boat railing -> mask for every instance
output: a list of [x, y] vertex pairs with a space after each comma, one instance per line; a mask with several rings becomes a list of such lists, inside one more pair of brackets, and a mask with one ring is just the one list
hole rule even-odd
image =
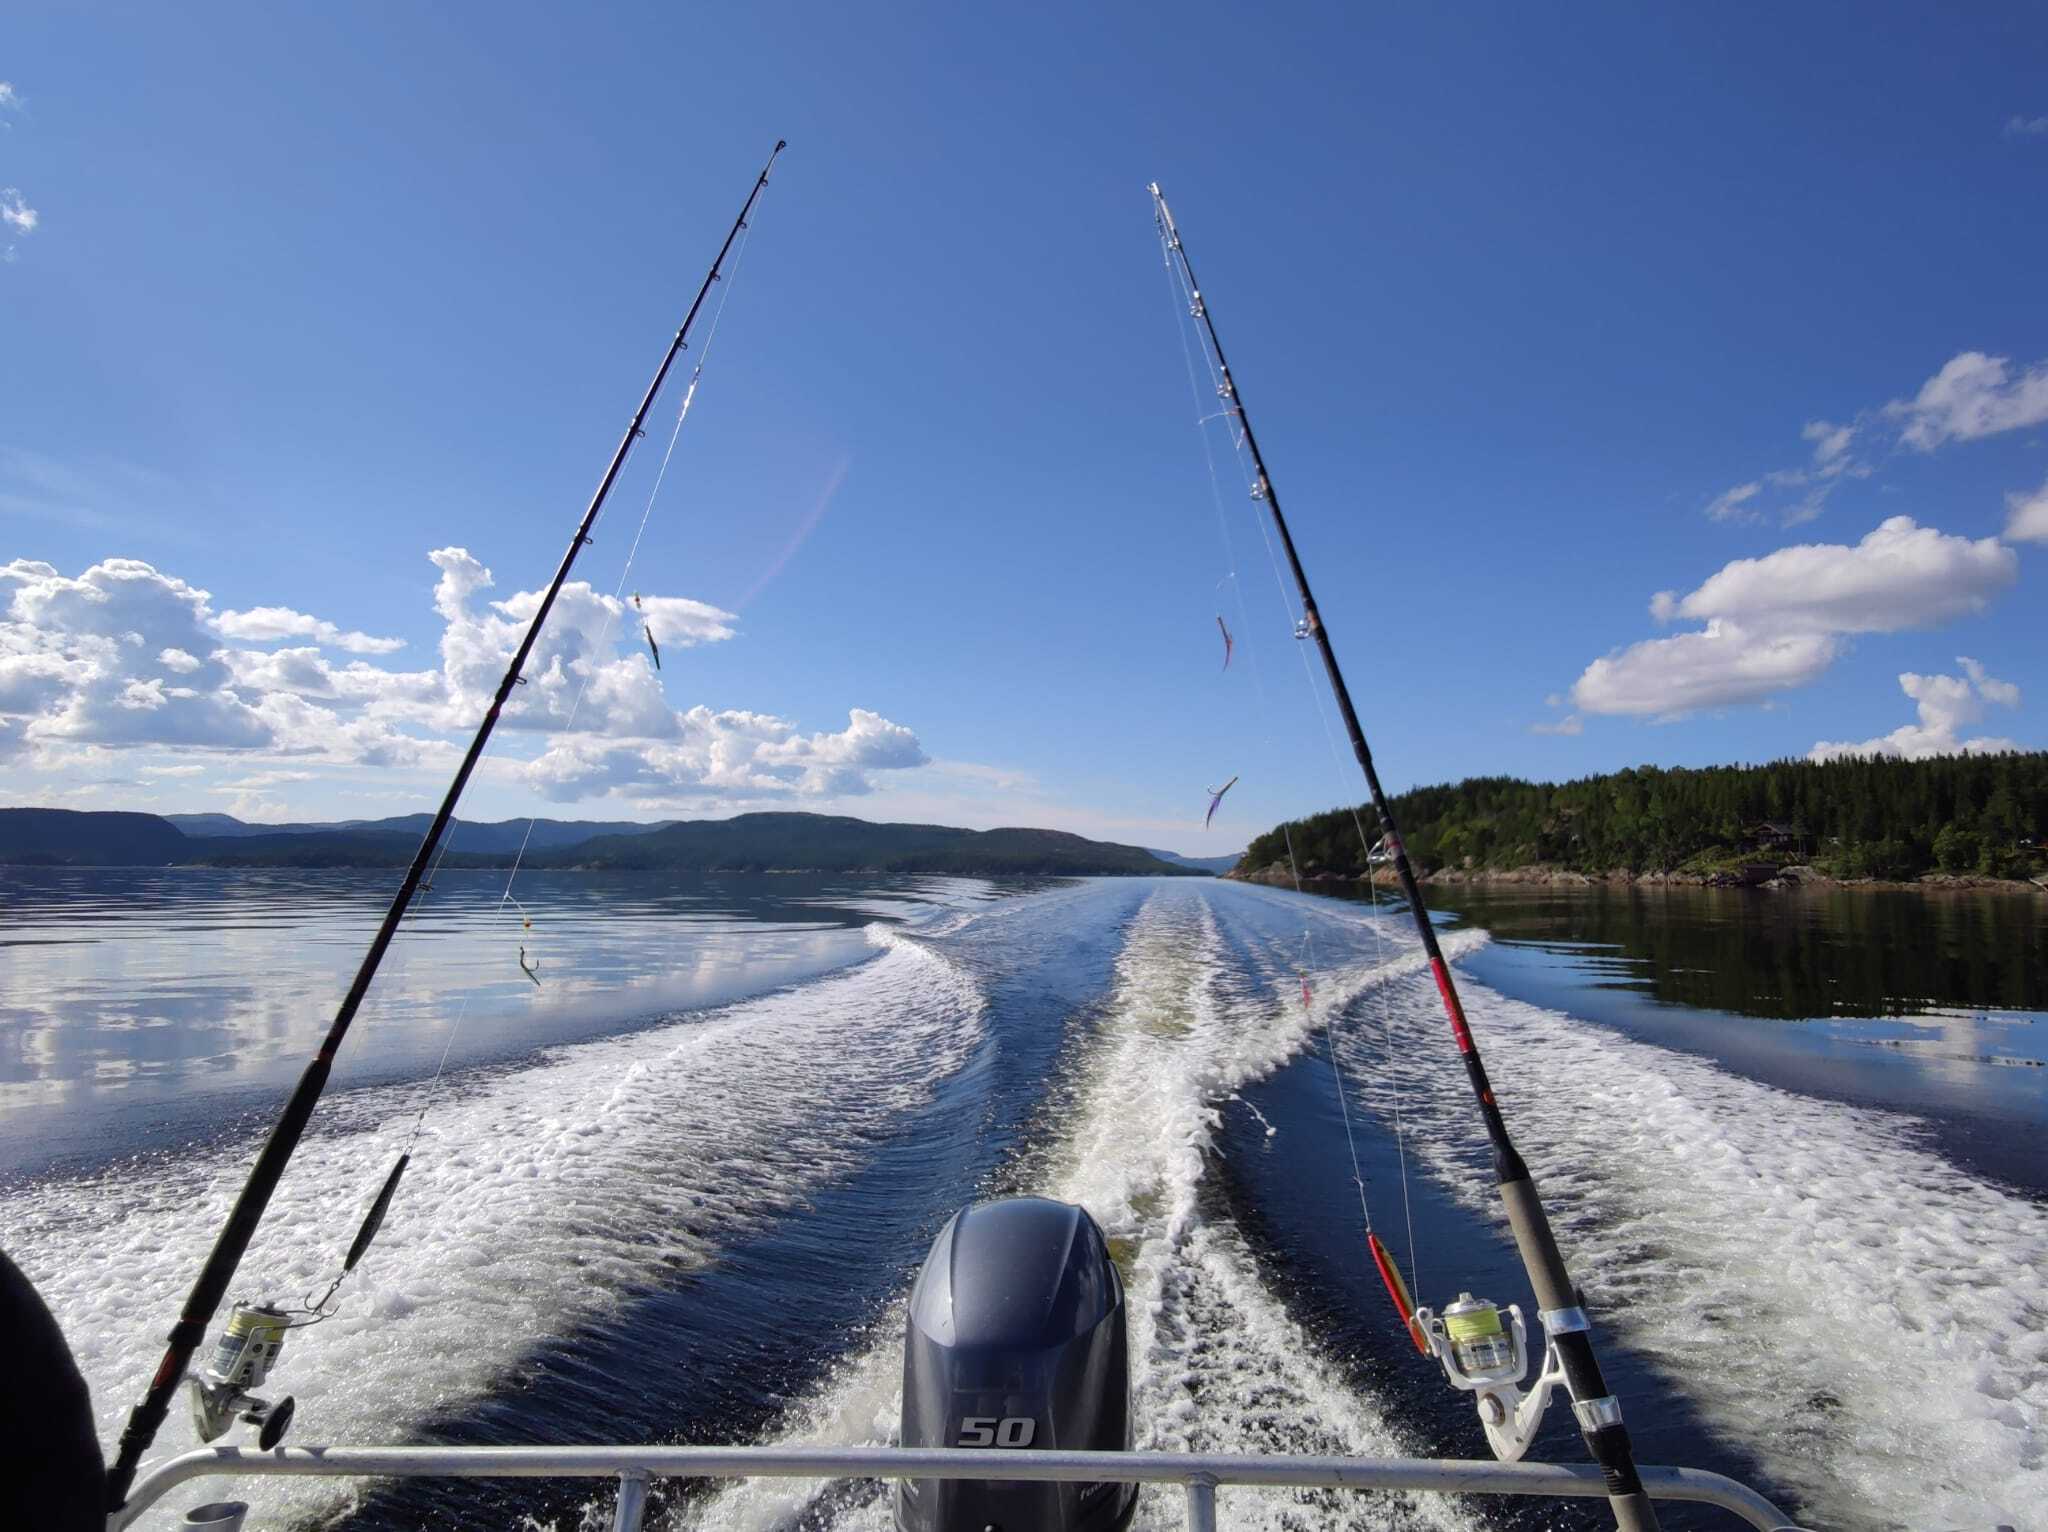
[[[182, 1483], [207, 1477], [494, 1478], [610, 1478], [619, 1481], [612, 1532], [639, 1532], [652, 1481], [761, 1478], [836, 1479], [954, 1479], [1172, 1484], [1185, 1491], [1188, 1532], [1215, 1532], [1220, 1487], [1331, 1488], [1359, 1491], [1605, 1498], [1606, 1486], [1597, 1467], [1587, 1465], [1359, 1457], [959, 1449], [823, 1446], [444, 1446], [310, 1447], [255, 1450], [232, 1447], [203, 1448], [163, 1462], [139, 1478], [122, 1510], [109, 1517], [109, 1532], [119, 1532]], [[1642, 1483], [1652, 1498], [1717, 1505], [1762, 1532], [1792, 1528], [1792, 1522], [1765, 1497], [1732, 1478], [1690, 1468], [1642, 1467]], [[186, 1527], [238, 1532], [242, 1507], [224, 1500], [186, 1514]]]

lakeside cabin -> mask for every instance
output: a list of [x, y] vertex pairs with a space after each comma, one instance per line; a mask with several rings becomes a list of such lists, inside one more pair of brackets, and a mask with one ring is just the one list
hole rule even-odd
[[1745, 826], [1743, 832], [1745, 843], [1744, 850], [1804, 858], [1809, 838], [1803, 826], [1790, 822], [1766, 820]]

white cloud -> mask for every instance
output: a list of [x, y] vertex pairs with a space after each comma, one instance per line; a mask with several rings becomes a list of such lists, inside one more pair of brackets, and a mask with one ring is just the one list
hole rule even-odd
[[[525, 684], [516, 690], [503, 713], [503, 726], [514, 729], [574, 730], [640, 738], [672, 738], [678, 733], [677, 717], [668, 704], [640, 629], [644, 622], [666, 654], [734, 637], [734, 615], [693, 599], [643, 595], [639, 609], [574, 580], [562, 587], [540, 641], [524, 667]], [[519, 592], [475, 610], [471, 598], [495, 584], [490, 571], [462, 548], [442, 548], [428, 556], [441, 570], [434, 604], [446, 623], [441, 643], [443, 694], [438, 705], [410, 708], [408, 715], [445, 729], [481, 714], [537, 609], [541, 591]], [[616, 653], [620, 644], [632, 646], [626, 658]]]
[[26, 203], [21, 192], [15, 187], [0, 189], [0, 220], [18, 234], [25, 235], [35, 231], [39, 223], [39, 213]]
[[1779, 524], [1790, 528], [1819, 518], [1842, 483], [1871, 478], [1876, 470], [1868, 455], [1857, 456], [1859, 445], [1878, 451], [1897, 443], [1930, 452], [1947, 441], [1975, 439], [2048, 421], [2048, 362], [2015, 372], [2011, 360], [1969, 350], [1953, 357], [1908, 400], [1895, 400], [1879, 408], [1862, 410], [1847, 424], [1815, 418], [1802, 425], [1800, 436], [1813, 449], [1807, 465], [1774, 469], [1712, 497], [1703, 509], [1711, 520], [1753, 522], [1764, 518], [1769, 490], [1797, 490], [1798, 496], [1774, 509]]
[[1975, 659], [1958, 657], [1968, 677], [1903, 673], [1898, 678], [1903, 693], [1915, 702], [1919, 722], [1903, 726], [1886, 735], [1858, 743], [1818, 741], [1807, 754], [1810, 760], [1823, 761], [1848, 757], [1886, 756], [1914, 760], [1946, 755], [2012, 751], [2020, 748], [2013, 740], [1997, 737], [1960, 738], [1962, 728], [1982, 719], [1984, 700], [2015, 708], [2020, 704], [2019, 687], [1990, 678]]
[[1807, 423], [1802, 430], [1802, 438], [1814, 444], [1814, 461], [1817, 466], [1825, 467], [1839, 460], [1847, 451], [1856, 433], [1856, 425], [1836, 425], [1825, 421], [1815, 420]]
[[1960, 655], [1956, 661], [1963, 668], [1976, 691], [1987, 700], [2007, 707], [2018, 708], [2021, 700], [2020, 688], [2015, 684], [1991, 678], [1976, 659]]
[[1900, 440], [1922, 451], [1930, 451], [1950, 440], [1971, 440], [2048, 421], [2048, 364], [2039, 364], [2015, 374], [2009, 360], [1974, 351], [1957, 354], [1909, 400], [1896, 400], [1884, 407], [1885, 416], [1901, 422]]
[[[169, 745], [190, 753], [226, 753], [264, 769], [304, 763], [447, 768], [480, 718], [541, 597], [533, 590], [482, 603], [491, 572], [464, 550], [445, 547], [429, 555], [440, 572], [433, 599], [444, 623], [436, 669], [396, 671], [360, 658], [338, 665], [320, 647], [378, 654], [398, 646], [277, 605], [215, 614], [208, 593], [136, 559], [107, 559], [71, 579], [47, 564], [22, 560], [0, 568], [0, 757], [28, 753], [45, 772], [113, 758], [110, 751]], [[504, 713], [494, 774], [561, 801], [611, 794], [646, 802], [668, 797], [725, 805], [862, 795], [874, 790], [874, 774], [923, 766], [927, 758], [911, 729], [854, 707], [841, 730], [804, 733], [790, 720], [749, 710], [671, 707], [642, 635], [644, 622], [669, 656], [735, 636], [733, 615], [688, 597], [645, 595], [638, 608], [573, 581], [565, 585]], [[286, 806], [266, 791], [304, 781], [305, 772], [269, 769], [222, 784], [268, 818]], [[521, 733], [543, 735], [536, 759], [522, 759]], [[273, 649], [240, 647], [287, 637], [314, 642]], [[182, 767], [149, 769], [153, 777], [186, 773]]]
[[1529, 732], [1540, 735], [1565, 736], [1577, 736], [1583, 733], [1583, 722], [1580, 716], [1575, 713], [1553, 722], [1539, 722], [1529, 726]]
[[2004, 131], [2007, 137], [2048, 137], [2048, 115], [2028, 118], [2015, 114], [2008, 119]]
[[1844, 650], [1844, 635], [1931, 627], [1981, 610], [2017, 576], [2017, 556], [1995, 539], [1970, 540], [1919, 526], [1903, 515], [1883, 522], [1856, 545], [1812, 544], [1784, 548], [1764, 557], [1732, 561], [1685, 597], [1662, 591], [1652, 599], [1651, 613], [1661, 622], [1687, 618], [1705, 624], [1700, 630], [1637, 643], [1590, 663], [1571, 689], [1570, 700], [1581, 712], [1672, 718], [1705, 708], [1758, 702], [1817, 680]]
[[2003, 535], [2010, 540], [2048, 543], [2048, 479], [2040, 488], [2031, 492], [2017, 491], [2007, 494], [2008, 519]]
[[1814, 634], [1758, 635], [1729, 622], [1713, 621], [1702, 631], [1643, 641], [1590, 663], [1569, 692], [1574, 705], [1588, 713], [1675, 718], [1700, 709], [1762, 701], [1776, 692], [1807, 685], [1823, 674], [1840, 652], [1837, 640]]
[[821, 798], [863, 795], [873, 790], [869, 772], [922, 766], [928, 761], [913, 731], [863, 709], [852, 709], [846, 730], [802, 735], [790, 722], [770, 715], [737, 710], [717, 711], [699, 705], [678, 716], [678, 729], [671, 739], [623, 741], [576, 735], [558, 736], [547, 751], [525, 766], [524, 780], [548, 799], [567, 802], [606, 794], [658, 802], [711, 797], [730, 802], [794, 797]]
[[1732, 561], [1676, 605], [1676, 615], [1699, 620], [1719, 618], [1748, 624], [1761, 630], [1837, 633], [1882, 632], [1930, 626], [1978, 611], [2017, 577], [2018, 557], [1992, 537], [1974, 541], [1917, 525], [1909, 516], [1889, 517], [1853, 547], [1837, 544], [1804, 544], [1781, 549], [1765, 557]]
[[46, 563], [18, 560], [0, 568], [0, 596], [7, 599], [0, 626], [0, 711], [21, 718], [24, 738], [32, 744], [171, 744], [247, 750], [272, 743], [268, 728], [228, 686], [229, 674], [217, 661], [196, 659], [217, 647], [206, 593], [134, 559], [104, 559], [73, 580]]
[[1751, 504], [1763, 489], [1762, 481], [1750, 481], [1725, 491], [1710, 501], [1705, 512], [1712, 519], [1721, 520], [1751, 519], [1756, 513]]
[[0, 111], [19, 110], [21, 99], [17, 90], [10, 82], [0, 80]]
[[264, 606], [242, 611], [226, 610], [218, 616], [217, 626], [225, 637], [247, 642], [269, 642], [291, 637], [313, 638], [319, 644], [361, 654], [385, 654], [405, 647], [404, 639], [374, 637], [361, 632], [341, 630], [333, 623], [281, 606]]
[[223, 783], [212, 790], [218, 792], [254, 790], [312, 780], [315, 774], [303, 771], [271, 770], [253, 773], [241, 778]]

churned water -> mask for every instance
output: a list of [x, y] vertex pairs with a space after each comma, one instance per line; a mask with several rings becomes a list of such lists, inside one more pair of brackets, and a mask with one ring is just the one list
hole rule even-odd
[[[1088, 1205], [1110, 1236], [1128, 1282], [1141, 1444], [1214, 1450], [1485, 1454], [1471, 1411], [1406, 1345], [1362, 1249], [1366, 1215], [1438, 1304], [1465, 1288], [1528, 1302], [1492, 1200], [1481, 1139], [1413, 937], [1398, 913], [1207, 881], [1113, 881], [1002, 888], [961, 880], [524, 879], [509, 919], [489, 878], [448, 878], [376, 993], [343, 1071], [245, 1263], [237, 1291], [291, 1301], [324, 1284], [449, 1053], [398, 1202], [333, 1319], [294, 1334], [273, 1383], [299, 1397], [297, 1441], [888, 1441], [896, 1419], [903, 1295], [937, 1226], [973, 1196], [1032, 1190]], [[1966, 1067], [1983, 1071], [1987, 1122], [2044, 1122], [2010, 1067], [1834, 1039], [1858, 1084], [1834, 1091], [1810, 1033], [1779, 1051], [1746, 1035], [1717, 1054], [1712, 1009], [1677, 1006], [1686, 1028], [1668, 1035], [1611, 1009], [1614, 969], [1574, 988], [1571, 944], [1494, 943], [1476, 922], [1446, 933], [1507, 1116], [1547, 1195], [1644, 1458], [1742, 1474], [1825, 1528], [2023, 1525], [2048, 1494], [2048, 1206], [2024, 1153], [1993, 1164], [1941, 1126], [1969, 1117]], [[386, 880], [365, 876], [0, 873], [7, 969], [0, 983], [0, 1231], [72, 1336], [108, 1438], [141, 1386], [266, 1121], [352, 970]], [[344, 1486], [312, 1481], [241, 1484], [266, 1524], [580, 1526], [603, 1516], [587, 1485]], [[1233, 1492], [1222, 1503], [1230, 1524], [1281, 1527], [1599, 1526], [1600, 1507]], [[867, 1485], [756, 1484], [660, 1497], [658, 1516], [677, 1528], [884, 1527], [887, 1501]], [[1581, 1456], [1560, 1408], [1534, 1455]], [[1177, 1498], [1145, 1496], [1141, 1526], [1178, 1526]], [[1362, 1208], [1336, 1088], [1341, 1079], [1363, 1177]], [[175, 1413], [159, 1450], [190, 1446], [191, 1426]], [[2005, 1009], [1994, 1020], [2024, 1040], [2037, 1016]], [[1892, 1096], [1866, 1078], [1871, 1056], [1898, 1072]], [[1945, 1081], [1936, 1113], [1921, 1112], [1927, 1068]], [[540, 961], [538, 988], [516, 971], [519, 945]]]

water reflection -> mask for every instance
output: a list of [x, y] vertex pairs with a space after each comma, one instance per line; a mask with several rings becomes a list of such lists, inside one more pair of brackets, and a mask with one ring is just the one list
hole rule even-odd
[[1669, 1046], [1703, 1054], [1746, 1074], [1795, 1090], [1926, 1117], [1944, 1150], [1980, 1170], [2037, 1192], [2048, 1187], [2048, 1066], [2048, 900], [2004, 894], [1595, 888], [1445, 892], [1447, 918], [1484, 926], [1495, 940], [1467, 963], [1486, 983], [1511, 994]]
[[1786, 1019], [1920, 1016], [1950, 1009], [2048, 1011], [2048, 898], [1984, 892], [1926, 895], [1903, 891], [1824, 890], [1768, 892], [1717, 889], [1595, 888], [1564, 890], [1446, 892], [1439, 900], [1502, 940], [1573, 946], [1613, 982], [1644, 989], [1660, 1001], [1737, 1014]]
[[[148, 1104], [188, 1117], [198, 1095], [255, 1092], [296, 1076], [331, 1017], [386, 906], [397, 877], [389, 871], [0, 869], [0, 1145], [91, 1140], [107, 1123]], [[461, 1066], [629, 1027], [680, 1011], [791, 983], [869, 955], [864, 926], [991, 897], [988, 884], [963, 879], [731, 875], [524, 873], [516, 890], [524, 913], [500, 908], [503, 873], [444, 871], [400, 931], [336, 1069], [342, 1085], [429, 1072], [453, 1038], [452, 1063]], [[537, 988], [517, 966], [522, 945], [543, 980]]]

